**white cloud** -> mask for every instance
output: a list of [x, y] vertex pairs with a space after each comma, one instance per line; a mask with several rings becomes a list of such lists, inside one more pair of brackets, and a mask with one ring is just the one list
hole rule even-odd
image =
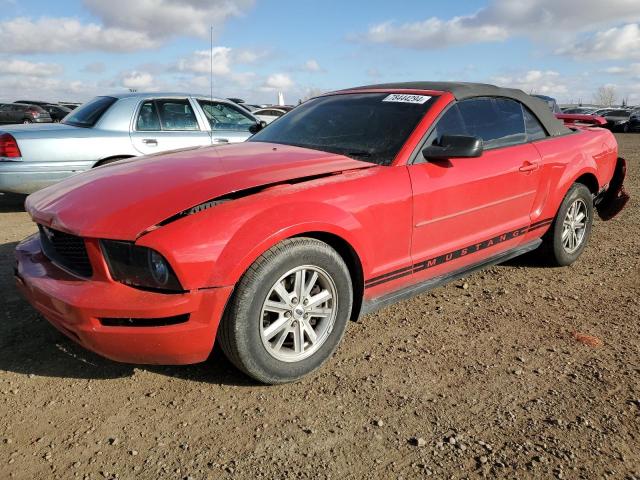
[[59, 78], [28, 76], [0, 76], [0, 101], [14, 101], [20, 98], [31, 98], [46, 101], [84, 101], [96, 95], [105, 93], [106, 84], [91, 82], [87, 83], [78, 81], [70, 81]]
[[640, 10], [637, 0], [609, 0], [605, 2], [598, 0], [529, 0], [525, 2], [516, 2], [512, 0], [492, 0], [488, 5], [473, 14], [446, 19], [431, 17], [424, 20], [397, 25], [394, 21], [388, 21], [372, 26], [360, 39], [368, 42], [389, 44], [400, 47], [422, 49], [435, 49], [455, 45], [500, 41], [516, 36], [524, 36], [545, 42], [549, 42], [573, 38], [576, 34], [625, 22], [632, 22], [640, 20]]
[[640, 78], [640, 63], [633, 63], [623, 66], [614, 66], [606, 68], [602, 72], [615, 75], [628, 75], [632, 77], [636, 77]]
[[303, 70], [309, 72], [318, 72], [322, 71], [322, 69], [319, 64], [315, 59], [308, 59], [303, 66]]
[[636, 23], [632, 23], [619, 27], [615, 27], [589, 35], [568, 46], [556, 50], [556, 53], [571, 56], [577, 59], [609, 60], [614, 59], [640, 59], [640, 24]]
[[286, 90], [291, 88], [294, 84], [293, 80], [291, 79], [289, 75], [282, 73], [275, 73], [268, 76], [265, 81], [262, 88], [265, 90]]
[[241, 64], [253, 64], [271, 55], [271, 53], [267, 50], [261, 50], [257, 51], [251, 50], [233, 50], [233, 62]]
[[157, 47], [170, 38], [178, 35], [208, 37], [210, 25], [217, 34], [229, 18], [241, 15], [255, 4], [253, 0], [83, 0], [86, 6], [102, 23], [83, 23], [76, 18], [60, 17], [43, 17], [36, 20], [24, 17], [0, 21], [0, 52], [19, 54], [46, 53], [63, 53], [87, 51], [128, 52]]
[[396, 25], [393, 21], [371, 26], [365, 38], [372, 43], [387, 43], [400, 47], [427, 49], [439, 48], [451, 45], [505, 40], [508, 36], [507, 30], [501, 27], [490, 25], [482, 25], [476, 26], [468, 25], [468, 20], [472, 17], [458, 17], [445, 21], [433, 17], [423, 21]]
[[492, 82], [505, 87], [521, 89], [527, 93], [536, 94], [542, 94], [556, 97], [569, 93], [569, 87], [559, 73], [555, 71], [530, 70], [525, 72], [510, 75], [496, 76], [491, 79]]
[[104, 73], [106, 70], [106, 65], [102, 62], [94, 62], [84, 66], [82, 70], [84, 72], [97, 74]]
[[190, 56], [181, 58], [177, 62], [175, 66], [178, 71], [199, 74], [210, 74], [211, 70], [211, 60], [213, 52], [213, 74], [216, 76], [227, 76], [232, 75], [232, 66], [239, 64], [248, 64], [255, 63], [269, 54], [265, 51], [238, 50], [222, 46], [217, 46], [210, 50], [202, 50], [194, 51]]
[[154, 78], [151, 74], [147, 72], [132, 71], [126, 73], [122, 75], [121, 79], [121, 83], [123, 87], [131, 89], [142, 90], [150, 90], [154, 89]]
[[227, 75], [231, 73], [231, 56], [232, 48], [219, 46], [209, 50], [201, 50], [193, 52], [189, 57], [179, 59], [177, 63], [177, 67], [179, 71], [184, 72], [198, 73], [202, 74], [211, 72], [211, 56], [213, 53], [213, 75]]
[[76, 19], [70, 18], [44, 18], [34, 21], [27, 18], [17, 18], [0, 22], [0, 52], [25, 54], [38, 53], [58, 53], [100, 50], [118, 52], [132, 51], [156, 46], [157, 42], [149, 38], [145, 33], [124, 30], [119, 28], [108, 28], [95, 24], [83, 24]]
[[177, 35], [208, 37], [212, 25], [216, 34], [228, 18], [241, 16], [253, 6], [255, 0], [93, 0], [83, 0], [86, 7], [103, 21], [107, 27], [120, 28], [134, 31], [143, 32], [153, 38], [165, 38]]
[[0, 75], [13, 75], [24, 76], [47, 77], [61, 74], [63, 71], [63, 67], [57, 64], [34, 62], [18, 59], [0, 59]]

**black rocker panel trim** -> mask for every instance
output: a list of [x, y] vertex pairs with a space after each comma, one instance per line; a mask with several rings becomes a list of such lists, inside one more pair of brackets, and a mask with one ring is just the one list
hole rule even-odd
[[511, 249], [493, 256], [471, 265], [440, 276], [431, 278], [416, 284], [410, 285], [401, 289], [371, 300], [364, 301], [360, 313], [360, 317], [373, 312], [387, 306], [412, 297], [424, 292], [443, 285], [474, 272], [511, 259], [538, 248], [543, 241], [539, 238], [522, 246]]

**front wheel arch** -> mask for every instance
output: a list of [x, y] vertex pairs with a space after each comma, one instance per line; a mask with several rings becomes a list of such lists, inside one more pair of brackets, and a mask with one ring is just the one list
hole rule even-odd
[[121, 160], [134, 157], [131, 155], [115, 155], [117, 156], [113, 156], [102, 159], [98, 161], [94, 164], [92, 168], [94, 168], [112, 163]]
[[335, 250], [341, 257], [348, 267], [351, 276], [353, 292], [353, 305], [351, 313], [351, 321], [357, 321], [359, 317], [363, 300], [364, 292], [364, 276], [362, 264], [358, 254], [350, 243], [340, 236], [331, 233], [319, 231], [313, 232], [305, 232], [288, 238], [306, 237], [319, 240], [327, 244]]

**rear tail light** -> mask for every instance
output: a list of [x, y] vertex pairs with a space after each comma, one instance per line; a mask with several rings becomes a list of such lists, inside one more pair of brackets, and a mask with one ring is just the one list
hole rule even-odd
[[35, 118], [38, 118], [40, 116], [40, 112], [36, 110], [28, 110], [28, 113], [33, 114], [31, 115]]
[[8, 133], [0, 134], [0, 157], [11, 158], [16, 158], [21, 157], [21, 153], [17, 143], [14, 137]]

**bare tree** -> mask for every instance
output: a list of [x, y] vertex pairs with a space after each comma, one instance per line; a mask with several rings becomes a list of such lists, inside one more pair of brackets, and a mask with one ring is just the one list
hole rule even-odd
[[602, 86], [597, 89], [594, 95], [594, 103], [597, 105], [607, 106], [611, 106], [615, 103], [616, 97], [616, 91], [615, 87], [611, 86]]

